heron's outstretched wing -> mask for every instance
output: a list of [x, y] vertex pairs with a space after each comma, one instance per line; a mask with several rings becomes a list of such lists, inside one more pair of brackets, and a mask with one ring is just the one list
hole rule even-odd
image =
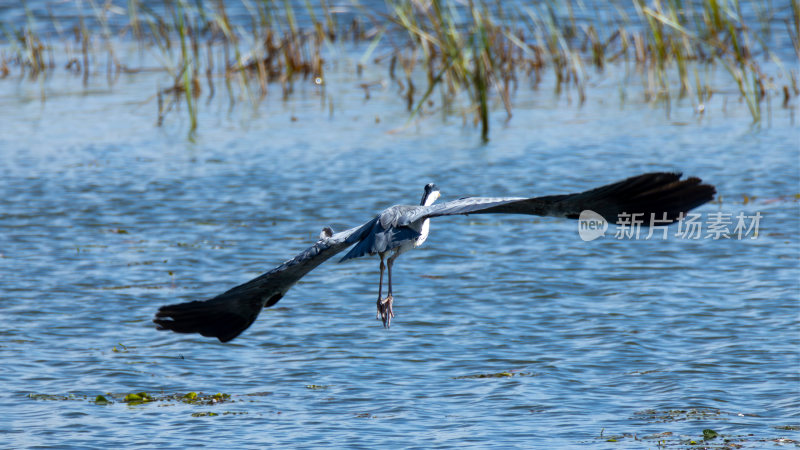
[[250, 326], [263, 308], [274, 306], [299, 279], [331, 257], [364, 238], [364, 234], [371, 229], [376, 219], [374, 219], [362, 225], [327, 237], [322, 237], [313, 245], [291, 259], [262, 275], [210, 299], [163, 306], [157, 312], [154, 321], [160, 330], [170, 330], [181, 333], [199, 333], [204, 336], [216, 337], [222, 342], [230, 341]]
[[645, 225], [649, 223], [651, 215], [661, 221], [666, 213], [666, 219], [670, 222], [676, 221], [684, 213], [713, 199], [716, 192], [714, 187], [693, 176], [681, 181], [681, 173], [648, 173], [580, 193], [527, 198], [466, 198], [425, 207], [419, 207], [411, 214], [404, 216], [402, 225], [426, 218], [449, 215], [483, 214], [494, 213], [551, 216], [577, 219], [583, 210], [591, 210], [602, 216], [610, 223], [617, 223], [620, 213], [639, 214]]

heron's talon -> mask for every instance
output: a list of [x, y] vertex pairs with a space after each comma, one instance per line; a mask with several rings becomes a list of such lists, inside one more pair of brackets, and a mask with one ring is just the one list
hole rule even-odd
[[394, 316], [393, 309], [393, 297], [390, 295], [383, 299], [378, 300], [377, 304], [378, 312], [378, 316], [382, 321], [385, 328], [389, 328], [390, 326], [391, 320]]

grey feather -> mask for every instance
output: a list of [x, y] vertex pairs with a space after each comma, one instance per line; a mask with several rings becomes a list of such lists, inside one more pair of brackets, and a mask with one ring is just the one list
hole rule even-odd
[[342, 258], [340, 262], [350, 259], [367, 255], [373, 255], [377, 253], [384, 253], [420, 236], [420, 224], [408, 222], [408, 216], [416, 212], [419, 207], [407, 205], [396, 205], [385, 210], [374, 218], [372, 227], [363, 239], [356, 245]]

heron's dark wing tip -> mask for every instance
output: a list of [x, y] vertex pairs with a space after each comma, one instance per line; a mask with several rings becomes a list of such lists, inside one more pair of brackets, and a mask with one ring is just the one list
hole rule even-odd
[[204, 336], [217, 338], [222, 342], [227, 342], [235, 338], [251, 325], [260, 311], [263, 304], [259, 301], [245, 305], [241, 302], [215, 298], [209, 300], [188, 302], [163, 306], [158, 310], [153, 321], [157, 326], [157, 330], [169, 330], [180, 333], [198, 333]]
[[644, 214], [644, 218], [653, 217], [660, 220], [665, 217], [670, 221], [676, 221], [687, 212], [712, 200], [717, 191], [711, 184], [704, 184], [699, 177], [691, 177], [681, 180], [681, 172], [654, 172], [631, 177], [625, 180], [582, 193], [568, 196], [560, 200], [561, 207], [570, 213], [566, 216], [576, 218], [582, 210], [593, 210], [611, 222], [615, 222], [621, 214]]
[[716, 192], [715, 188], [696, 177], [690, 177], [681, 181], [682, 174], [677, 172], [653, 172], [635, 176], [580, 193], [552, 195], [525, 199], [513, 199], [488, 203], [484, 206], [471, 204], [453, 207], [446, 213], [506, 213], [564, 217], [570, 219], [578, 219], [583, 212], [589, 210], [598, 214], [611, 223], [616, 223], [621, 214], [640, 215], [646, 219], [652, 217], [661, 221], [665, 217], [671, 221], [677, 220], [681, 214], [712, 200]]

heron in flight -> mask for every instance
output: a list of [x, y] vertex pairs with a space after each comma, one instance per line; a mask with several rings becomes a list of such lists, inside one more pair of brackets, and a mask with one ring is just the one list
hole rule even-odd
[[[383, 322], [384, 326], [388, 328], [394, 315], [392, 306], [393, 302], [392, 289], [392, 267], [396, 258], [401, 254], [424, 243], [428, 236], [430, 228], [430, 220], [427, 216], [416, 220], [409, 220], [419, 207], [406, 205], [396, 205], [385, 210], [373, 219], [371, 227], [363, 238], [342, 258], [340, 262], [361, 256], [378, 254], [380, 258], [380, 273], [377, 306], [377, 315]], [[425, 186], [420, 206], [425, 207], [431, 206], [440, 196], [440, 192], [436, 184], [430, 183]], [[388, 267], [388, 297], [382, 298], [382, 292], [383, 272]], [[394, 252], [388, 259], [386, 266], [384, 263], [387, 253]]]
[[[434, 204], [440, 193], [435, 184], [426, 184], [420, 205], [397, 205], [386, 209], [362, 225], [337, 233], [328, 227], [324, 228], [318, 241], [293, 258], [260, 276], [210, 299], [163, 306], [158, 311], [154, 320], [159, 329], [185, 333], [197, 333], [226, 342], [235, 338], [253, 323], [262, 309], [275, 305], [303, 276], [333, 256], [348, 248], [353, 247], [340, 261], [376, 253], [380, 258], [380, 274], [377, 307], [379, 317], [388, 328], [394, 315], [392, 304], [392, 265], [399, 255], [421, 244], [427, 239], [430, 228], [430, 219], [441, 216], [477, 214], [523, 214], [578, 219], [582, 211], [590, 210], [600, 215], [609, 223], [616, 223], [620, 214], [641, 214], [645, 227], [654, 218], [659, 224], [676, 222], [688, 211], [712, 200], [716, 192], [714, 187], [695, 177], [681, 180], [681, 173], [647, 173], [580, 193], [524, 198], [513, 197], [499, 198], [470, 197]], [[382, 299], [383, 270], [388, 268], [388, 296]]]

